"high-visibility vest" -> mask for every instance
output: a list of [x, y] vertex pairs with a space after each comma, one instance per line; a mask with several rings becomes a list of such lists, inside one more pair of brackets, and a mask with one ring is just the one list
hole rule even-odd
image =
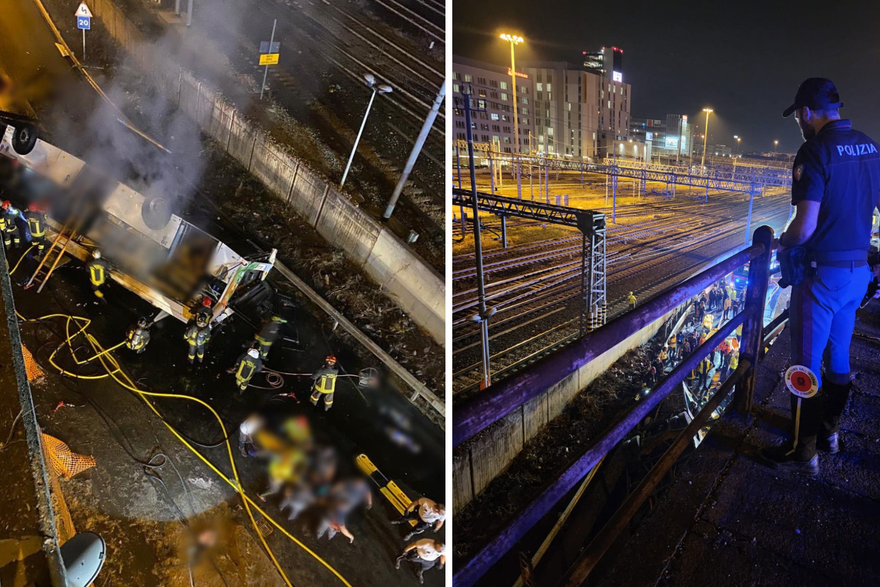
[[334, 393], [337, 376], [337, 370], [328, 370], [329, 372], [322, 373], [317, 379], [315, 384], [315, 388], [319, 393], [326, 394]]
[[200, 346], [205, 344], [209, 340], [210, 330], [207, 328], [201, 328], [195, 324], [191, 324], [184, 333], [184, 338], [192, 345]]
[[252, 358], [247, 355], [240, 360], [236, 373], [237, 378], [249, 381], [256, 371], [258, 366], [253, 358]]
[[45, 227], [43, 223], [43, 215], [39, 212], [27, 212], [26, 217], [31, 235], [34, 237], [43, 237], [45, 234]]
[[88, 265], [90, 280], [93, 285], [98, 286], [103, 285], [106, 280], [106, 266], [101, 260], [93, 260]]
[[11, 232], [17, 228], [16, 223], [16, 217], [20, 215], [20, 212], [16, 209], [11, 207], [0, 216], [2, 219], [3, 224], [2, 226], [3, 230]]
[[5, 213], [0, 213], [0, 231], [5, 231], [6, 229], [7, 222]]

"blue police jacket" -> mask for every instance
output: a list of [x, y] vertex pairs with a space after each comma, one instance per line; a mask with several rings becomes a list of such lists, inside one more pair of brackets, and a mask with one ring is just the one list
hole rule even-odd
[[873, 211], [880, 193], [880, 144], [861, 132], [852, 129], [851, 120], [830, 121], [812, 138], [804, 143], [798, 151], [793, 167], [792, 206], [805, 199], [821, 203], [816, 230], [804, 246], [811, 251], [869, 251]]

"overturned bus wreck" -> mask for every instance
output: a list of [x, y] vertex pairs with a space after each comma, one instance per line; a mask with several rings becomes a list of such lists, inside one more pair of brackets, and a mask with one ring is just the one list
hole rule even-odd
[[[76, 157], [40, 139], [27, 154], [22, 154], [13, 143], [15, 128], [10, 124], [0, 142], [0, 162], [7, 182], [18, 185], [12, 204], [22, 209], [34, 203], [46, 212], [45, 254], [25, 286], [41, 289], [54, 270], [65, 262], [65, 253], [86, 263], [97, 250], [109, 266], [109, 276], [113, 281], [136, 294], [160, 311], [153, 321], [172, 316], [187, 323], [206, 297], [211, 299], [212, 322], [221, 322], [232, 314], [234, 303], [252, 283], [265, 280], [275, 261], [277, 250], [240, 254], [213, 236], [172, 212], [174, 201], [163, 194], [143, 194], [108, 176]], [[25, 233], [25, 240], [30, 240], [32, 235]]]

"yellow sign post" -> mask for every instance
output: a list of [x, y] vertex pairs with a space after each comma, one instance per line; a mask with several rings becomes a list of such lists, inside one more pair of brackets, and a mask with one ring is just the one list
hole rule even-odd
[[259, 65], [262, 66], [275, 65], [279, 63], [279, 53], [271, 53], [269, 54], [261, 54], [260, 56]]

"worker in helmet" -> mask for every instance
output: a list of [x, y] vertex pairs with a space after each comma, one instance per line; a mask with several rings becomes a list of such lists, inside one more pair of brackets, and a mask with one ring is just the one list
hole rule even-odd
[[274, 314], [270, 320], [264, 323], [260, 331], [256, 334], [255, 338], [259, 348], [260, 356], [263, 361], [267, 360], [271, 348], [280, 336], [284, 325], [288, 321]]
[[194, 320], [198, 322], [199, 316], [205, 324], [209, 324], [213, 319], [213, 312], [212, 308], [213, 304], [213, 300], [209, 296], [205, 295], [202, 299], [201, 303], [194, 313]]
[[313, 405], [317, 406], [320, 400], [323, 398], [325, 411], [327, 411], [332, 407], [334, 399], [336, 380], [338, 376], [337, 360], [335, 356], [330, 355], [326, 359], [322, 368], [312, 374], [311, 378], [313, 382], [310, 400]]
[[18, 218], [24, 219], [20, 210], [15, 207], [9, 200], [2, 201], [2, 212], [0, 215], [2, 219], [0, 227], [3, 231], [3, 236], [4, 244], [7, 248], [11, 246], [18, 248], [20, 245], [20, 233], [17, 222]]
[[241, 394], [247, 389], [250, 381], [254, 375], [262, 370], [262, 363], [259, 351], [255, 348], [251, 348], [238, 359], [235, 369], [235, 379]]
[[636, 308], [637, 300], [632, 291], [630, 291], [628, 295], [628, 299], [629, 303], [634, 310], [635, 306]]
[[188, 361], [192, 365], [197, 356], [199, 363], [203, 362], [205, 351], [205, 346], [210, 339], [210, 328], [208, 324], [202, 316], [197, 316], [196, 321], [188, 326], [184, 334], [184, 338], [188, 344]]
[[100, 288], [106, 283], [109, 272], [109, 267], [106, 261], [102, 257], [100, 250], [95, 250], [92, 255], [93, 257], [87, 264], [91, 286], [95, 295], [98, 299], [103, 301], [104, 295]]
[[142, 353], [151, 340], [151, 336], [149, 330], [149, 324], [146, 318], [140, 318], [137, 323], [129, 328], [126, 334], [126, 346], [138, 354]]
[[45, 232], [45, 212], [35, 203], [31, 203], [24, 214], [32, 239], [32, 244], [37, 245], [38, 256], [41, 256], [44, 250], [46, 241]]

